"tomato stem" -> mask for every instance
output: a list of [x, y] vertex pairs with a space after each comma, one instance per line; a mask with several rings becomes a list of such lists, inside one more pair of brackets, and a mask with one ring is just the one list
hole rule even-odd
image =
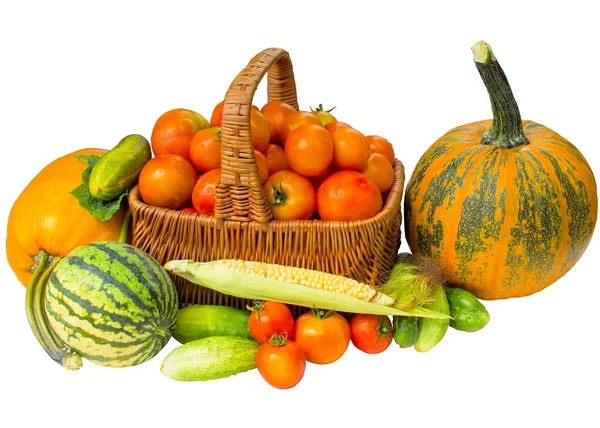
[[320, 309], [315, 308], [311, 308], [311, 310], [313, 314], [314, 317], [318, 319], [325, 319], [327, 318], [335, 312], [336, 311], [331, 310], [327, 311]]
[[318, 104], [320, 105], [316, 108], [318, 109], [313, 110], [313, 109], [311, 106], [310, 108], [312, 112], [317, 112], [322, 111], [328, 113], [329, 113], [335, 109], [337, 107], [335, 106], [329, 110], [325, 110], [322, 105], [323, 104]]
[[389, 333], [394, 331], [395, 330], [393, 326], [389, 325], [387, 325], [386, 320], [390, 321], [389, 320], [386, 316], [380, 316], [379, 321], [377, 328], [378, 335], [377, 336], [376, 343], [378, 342], [380, 338], [385, 336], [389, 337]]
[[127, 211], [124, 217], [121, 228], [119, 238], [119, 242], [124, 243], [126, 243], [128, 234], [129, 227], [132, 217], [131, 211], [128, 208]]
[[254, 300], [253, 302], [253, 306], [247, 305], [246, 308], [253, 313], [258, 321], [260, 321], [259, 314], [264, 308], [266, 302], [262, 301]]
[[276, 206], [285, 204], [285, 203], [287, 199], [287, 195], [283, 188], [282, 187], [282, 183], [280, 180], [279, 188], [278, 188], [272, 183], [274, 202], [275, 203], [271, 204]]
[[267, 341], [273, 346], [277, 347], [282, 346], [286, 344], [288, 339], [287, 336], [287, 332], [286, 332], [282, 334], [273, 334]]

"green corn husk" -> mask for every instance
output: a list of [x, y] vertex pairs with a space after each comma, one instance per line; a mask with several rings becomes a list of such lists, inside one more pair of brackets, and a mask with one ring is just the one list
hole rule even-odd
[[409, 312], [421, 307], [424, 304], [432, 301], [432, 294], [436, 288], [443, 285], [447, 280], [445, 272], [439, 265], [429, 258], [425, 256], [403, 253], [397, 256], [396, 261], [391, 270], [390, 275], [385, 284], [377, 287], [377, 290], [381, 293], [389, 296], [394, 299], [396, 308]]
[[[394, 298], [383, 295], [377, 297], [377, 302], [391, 302], [387, 304], [377, 303], [342, 294], [285, 281], [267, 278], [259, 275], [246, 273], [228, 269], [223, 261], [205, 262], [196, 262], [189, 260], [174, 260], [165, 264], [164, 268], [184, 278], [191, 282], [219, 292], [241, 298], [256, 300], [267, 300], [300, 306], [311, 307], [342, 312], [384, 315], [400, 315], [433, 318], [449, 318], [448, 315], [440, 313], [420, 307], [415, 307], [408, 311], [396, 307]], [[397, 281], [396, 276], [388, 281]]]

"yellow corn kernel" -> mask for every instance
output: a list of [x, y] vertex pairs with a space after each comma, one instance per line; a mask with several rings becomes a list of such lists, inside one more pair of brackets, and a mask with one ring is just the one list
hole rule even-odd
[[291, 283], [317, 289], [323, 289], [338, 294], [346, 295], [366, 301], [370, 302], [376, 300], [380, 303], [386, 303], [380, 301], [382, 295], [369, 285], [360, 282], [350, 278], [318, 271], [302, 268], [235, 259], [224, 259], [214, 262], [220, 265], [231, 271], [253, 275], [269, 279]]

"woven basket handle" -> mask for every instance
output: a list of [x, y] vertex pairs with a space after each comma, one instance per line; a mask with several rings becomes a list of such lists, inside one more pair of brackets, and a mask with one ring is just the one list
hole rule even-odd
[[251, 136], [250, 123], [250, 113], [254, 94], [262, 78], [268, 71], [268, 100], [285, 102], [298, 110], [297, 96], [292, 64], [288, 53], [282, 49], [272, 48], [259, 52], [237, 76], [229, 87], [224, 100], [221, 133], [222, 150], [221, 155], [221, 172], [220, 181], [215, 191], [215, 218], [233, 220], [267, 222], [272, 219], [270, 204], [266, 201], [259, 178]]

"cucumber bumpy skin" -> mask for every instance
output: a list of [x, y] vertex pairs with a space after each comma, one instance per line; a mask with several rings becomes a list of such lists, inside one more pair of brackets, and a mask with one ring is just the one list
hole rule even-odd
[[210, 337], [190, 342], [171, 351], [165, 358], [161, 367], [161, 372], [169, 378], [180, 381], [204, 381], [224, 378], [256, 368], [256, 355], [260, 345], [253, 340], [231, 336], [224, 336], [220, 337]]
[[245, 310], [230, 307], [213, 305], [193, 305], [179, 309], [177, 323], [174, 330], [173, 337], [179, 342], [183, 344], [207, 337], [222, 336], [234, 336], [252, 339], [248, 324], [250, 312]]
[[474, 332], [480, 330], [486, 326], [490, 319], [490, 315], [485, 307], [474, 295], [467, 291], [459, 288], [450, 287], [446, 287], [446, 292], [449, 304], [451, 318], [450, 326], [458, 330], [469, 332]]
[[394, 342], [402, 348], [410, 348], [415, 344], [418, 333], [418, 318], [406, 316], [393, 316], [394, 336]]
[[[419, 322], [417, 339], [414, 345], [415, 350], [419, 352], [427, 352], [437, 345], [445, 335], [448, 329], [450, 320], [446, 319], [419, 318]], [[423, 305], [426, 308], [450, 315], [449, 305], [445, 290], [443, 286], [439, 286], [431, 293], [434, 300]]]
[[91, 172], [89, 180], [89, 190], [92, 196], [103, 201], [109, 201], [114, 199], [134, 185], [138, 178], [144, 165], [150, 160], [152, 156], [150, 144], [147, 139], [138, 134], [132, 134], [125, 137], [112, 149], [101, 157], [94, 166]]

